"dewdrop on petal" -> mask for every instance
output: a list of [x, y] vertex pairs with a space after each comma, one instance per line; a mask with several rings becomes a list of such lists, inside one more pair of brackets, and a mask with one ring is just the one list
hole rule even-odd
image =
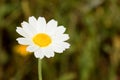
[[36, 18], [32, 16], [33, 17], [29, 17], [29, 21], [27, 22], [25, 22], [25, 21], [21, 23], [21, 26], [23, 27], [17, 27], [16, 32], [17, 30], [17, 34], [18, 32], [22, 37], [17, 38], [18, 43], [23, 45], [27, 45], [27, 49], [26, 50], [30, 52], [34, 52], [35, 57], [38, 58], [43, 59], [41, 58], [48, 57], [46, 58], [54, 57], [55, 52], [58, 53], [64, 53], [62, 52], [70, 47], [70, 44], [66, 42], [69, 38], [69, 35], [68, 34], [64, 34], [64, 33], [66, 29], [64, 26], [57, 26], [57, 21], [53, 20], [55, 19], [50, 20], [47, 24], [45, 18], [43, 17], [39, 17], [37, 20]]

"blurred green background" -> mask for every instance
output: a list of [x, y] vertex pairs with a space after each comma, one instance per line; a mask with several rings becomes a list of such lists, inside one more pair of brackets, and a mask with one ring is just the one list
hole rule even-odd
[[25, 46], [18, 45], [16, 38], [20, 36], [16, 32], [16, 28], [17, 26], [21, 26], [21, 22], [26, 21], [28, 21], [29, 16], [35, 16], [37, 19], [40, 15], [41, 16], [45, 17], [48, 22], [50, 19], [54, 19], [58, 21], [59, 25], [64, 25], [67, 29], [66, 34], [67, 32], [70, 36], [70, 40], [68, 41], [71, 45], [70, 49], [66, 50], [64, 53], [60, 54], [55, 54], [55, 57], [47, 59], [48, 58], [44, 58], [42, 63], [42, 68], [43, 80], [120, 80], [120, 0], [0, 0], [0, 80], [38, 80], [37, 61], [37, 60], [32, 53], [25, 52]]

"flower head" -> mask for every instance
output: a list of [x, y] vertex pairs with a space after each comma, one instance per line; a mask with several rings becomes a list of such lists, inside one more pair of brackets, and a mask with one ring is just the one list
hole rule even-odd
[[30, 55], [30, 52], [27, 52], [26, 49], [27, 46], [23, 45], [15, 45], [13, 49], [14, 52], [18, 54], [19, 54], [24, 57], [25, 56]]
[[21, 26], [23, 27], [17, 27], [16, 31], [22, 36], [22, 37], [15, 39], [17, 40], [19, 44], [26, 45], [27, 45], [27, 51], [32, 52], [34, 52], [35, 57], [38, 58], [42, 59], [43, 58], [46, 56], [48, 58], [53, 57], [55, 52], [58, 53], [62, 53], [64, 50], [69, 48], [70, 46], [70, 44], [64, 41], [67, 41], [69, 39], [69, 35], [68, 34], [64, 34], [64, 33], [66, 29], [66, 28], [63, 27], [65, 26], [57, 26], [57, 21], [53, 20], [54, 19], [50, 20], [47, 24], [45, 18], [43, 17], [39, 17], [37, 20], [36, 18], [32, 16], [33, 17], [29, 17], [29, 19], [28, 23], [26, 22], [21, 23]]

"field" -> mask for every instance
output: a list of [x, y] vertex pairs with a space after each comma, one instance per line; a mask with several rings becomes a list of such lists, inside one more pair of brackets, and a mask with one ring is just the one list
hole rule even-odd
[[39, 16], [44, 17], [47, 21], [47, 22], [52, 19], [54, 19], [58, 21], [58, 25], [62, 25], [66, 28], [66, 32], [65, 33], [69, 34], [70, 38], [67, 42], [71, 44], [70, 48], [65, 51], [61, 54], [55, 53], [55, 56], [51, 58], [46, 58], [46, 57], [42, 59], [42, 72], [43, 80], [120, 80], [120, 0], [0, 0], [0, 80], [38, 80], [38, 60], [39, 59], [35, 58], [34, 53], [27, 52], [26, 50], [26, 46], [20, 45], [18, 43], [15, 39], [21, 36], [16, 32], [16, 27], [22, 25], [20, 24], [24, 21], [28, 22], [28, 18], [31, 16], [38, 18]]

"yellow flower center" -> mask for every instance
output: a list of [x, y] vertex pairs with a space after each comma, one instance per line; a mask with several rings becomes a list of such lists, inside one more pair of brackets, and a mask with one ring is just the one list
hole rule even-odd
[[37, 45], [41, 47], [46, 47], [47, 46], [52, 42], [50, 36], [44, 33], [40, 33], [36, 35], [33, 37], [33, 42]]

